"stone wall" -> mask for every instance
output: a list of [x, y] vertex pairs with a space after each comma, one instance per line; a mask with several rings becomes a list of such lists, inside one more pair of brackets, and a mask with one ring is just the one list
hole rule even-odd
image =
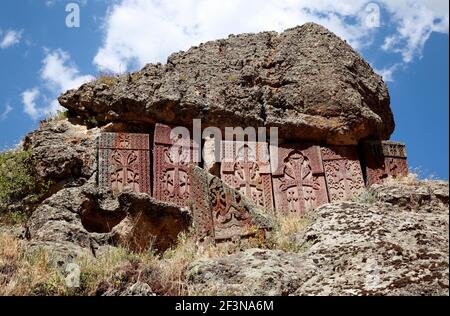
[[[335, 202], [354, 199], [369, 185], [380, 183], [389, 177], [404, 176], [408, 174], [405, 145], [390, 141], [366, 141], [358, 145], [327, 146], [311, 143], [285, 143], [278, 146], [276, 150], [266, 142], [226, 141], [221, 140], [220, 162], [218, 164], [220, 179], [199, 168], [195, 169], [195, 165], [208, 167], [210, 161], [194, 162], [202, 146], [190, 138], [182, 143], [177, 139], [171, 138], [171, 127], [161, 124], [157, 124], [148, 134], [124, 133], [102, 133], [98, 141], [98, 184], [116, 192], [129, 190], [148, 194], [161, 201], [174, 203], [180, 207], [192, 209], [195, 224], [200, 238], [213, 237], [218, 240], [247, 235], [254, 232], [249, 224], [251, 209], [256, 208], [269, 215], [291, 213], [303, 214], [309, 210], [329, 202]], [[277, 166], [271, 165], [275, 157], [279, 161]], [[193, 170], [205, 172], [203, 176]], [[208, 148], [214, 154], [214, 148]], [[149, 135], [153, 135], [152, 142]]]

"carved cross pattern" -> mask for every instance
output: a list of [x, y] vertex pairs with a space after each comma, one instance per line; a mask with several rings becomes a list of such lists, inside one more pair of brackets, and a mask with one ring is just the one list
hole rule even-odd
[[218, 178], [213, 178], [210, 184], [209, 191], [210, 189], [210, 201], [213, 211], [214, 221], [220, 224], [228, 227], [233, 226], [240, 226], [242, 222], [248, 220], [249, 216], [248, 211], [242, 203], [240, 194], [232, 195], [230, 190], [225, 190], [222, 184]]
[[281, 179], [280, 190], [286, 193], [288, 205], [288, 211], [293, 212], [300, 211], [302, 214], [306, 208], [306, 204], [311, 204], [314, 199], [314, 190], [317, 189], [308, 159], [299, 152], [294, 152], [285, 160], [284, 174], [284, 178]]
[[184, 200], [188, 198], [189, 192], [189, 178], [187, 170], [188, 166], [186, 162], [188, 156], [188, 152], [181, 147], [176, 150], [166, 148], [164, 151], [164, 157], [163, 172], [161, 176], [161, 181], [163, 182], [163, 186], [165, 190], [165, 194], [172, 200], [183, 202]]
[[121, 191], [125, 188], [130, 188], [131, 190], [139, 192], [139, 173], [135, 170], [138, 163], [138, 155], [136, 151], [128, 150], [115, 150], [112, 154], [113, 170], [110, 176], [111, 185], [113, 190]]
[[332, 195], [334, 195], [332, 199], [340, 200], [348, 198], [352, 193], [351, 185], [353, 181], [352, 171], [350, 169], [351, 165], [348, 164], [346, 160], [339, 160], [326, 163], [327, 174], [329, 174], [328, 181], [329, 189]]
[[259, 168], [258, 164], [254, 160], [254, 156], [249, 147], [246, 145], [241, 148], [237, 155], [237, 160], [234, 165], [234, 169], [233, 186], [241, 192], [252, 199], [258, 205], [264, 206], [264, 202], [263, 195], [261, 187], [262, 183], [262, 179], [259, 175]]

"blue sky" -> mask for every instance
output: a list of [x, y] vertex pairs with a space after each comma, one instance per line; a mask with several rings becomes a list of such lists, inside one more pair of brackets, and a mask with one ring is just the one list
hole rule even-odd
[[[119, 0], [115, 1], [95, 0], [68, 1], [64, 0], [2, 0], [0, 7], [0, 150], [15, 146], [25, 134], [38, 127], [38, 121], [58, 109], [56, 97], [66, 89], [74, 88], [102, 73], [119, 73], [136, 70], [148, 62], [164, 62], [170, 53], [186, 49], [201, 42], [226, 37], [230, 34], [271, 30], [279, 31], [310, 21], [320, 23], [345, 39], [367, 59], [388, 84], [397, 128], [391, 139], [403, 141], [407, 144], [410, 167], [422, 176], [448, 179], [449, 143], [449, 73], [448, 0], [384, 0], [380, 1], [284, 0], [170, 0]], [[80, 11], [80, 27], [70, 28], [66, 26], [66, 6], [70, 3], [78, 3]]]

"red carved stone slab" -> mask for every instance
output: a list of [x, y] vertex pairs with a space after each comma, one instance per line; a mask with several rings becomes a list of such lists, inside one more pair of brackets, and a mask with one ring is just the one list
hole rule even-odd
[[210, 237], [217, 241], [225, 240], [255, 235], [258, 231], [270, 229], [270, 225], [262, 214], [251, 200], [245, 197], [218, 178], [206, 172], [205, 170], [191, 164], [188, 172], [192, 182], [192, 192], [189, 204], [193, 213], [194, 225], [197, 233], [197, 237], [201, 240]]
[[221, 179], [230, 186], [249, 198], [258, 206], [268, 211], [273, 211], [272, 184], [268, 147], [267, 143], [257, 142], [223, 141], [222, 146], [221, 173]]
[[125, 189], [130, 189], [136, 192], [141, 192], [151, 194], [150, 181], [150, 164], [149, 135], [145, 134], [117, 133], [102, 133], [99, 138], [98, 142], [99, 156], [99, 186], [110, 188], [115, 192], [121, 192]]
[[408, 175], [408, 170], [406, 150], [406, 146], [401, 143], [390, 141], [366, 141], [363, 145], [364, 155], [366, 167], [366, 177], [367, 185], [382, 183], [388, 176], [395, 177], [404, 176]]
[[154, 159], [153, 164], [154, 180], [153, 193], [154, 197], [160, 200], [174, 203], [182, 207], [187, 206], [187, 202], [190, 195], [190, 180], [188, 174], [188, 168], [191, 163], [194, 163], [194, 155], [198, 155], [199, 146], [191, 140], [180, 141], [180, 139], [171, 138], [171, 132], [172, 128], [166, 125], [156, 123], [154, 137]]
[[325, 171], [325, 175], [330, 202], [346, 200], [352, 199], [362, 193], [365, 188], [365, 185], [356, 146], [331, 146], [329, 147], [322, 147], [322, 157]]
[[[307, 144], [287, 144], [278, 146], [278, 166], [272, 174], [273, 187], [275, 199], [275, 209], [279, 212], [291, 212], [300, 214], [304, 214], [307, 210], [328, 202], [328, 198], [322, 161], [320, 147]], [[271, 149], [271, 158], [275, 154]]]
[[188, 203], [190, 208], [191, 208], [194, 226], [198, 241], [204, 241], [209, 237], [214, 239], [214, 227], [212, 213], [209, 203], [209, 197], [208, 174], [204, 170], [193, 166], [195, 165], [190, 165], [188, 170], [189, 178], [191, 182], [191, 195]]

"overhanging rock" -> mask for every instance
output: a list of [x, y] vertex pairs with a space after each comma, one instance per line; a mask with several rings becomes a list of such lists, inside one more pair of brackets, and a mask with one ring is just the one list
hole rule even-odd
[[226, 39], [208, 42], [170, 56], [165, 64], [148, 64], [141, 71], [107, 79], [102, 78], [83, 85], [77, 90], [70, 90], [59, 97], [60, 104], [82, 118], [104, 124], [111, 122], [132, 122], [136, 125], [146, 126], [160, 123], [191, 126], [193, 117], [201, 119], [204, 126], [214, 126], [222, 128], [229, 126], [278, 127], [280, 137], [290, 141], [311, 141], [332, 144], [356, 144], [362, 139], [388, 139], [394, 129], [394, 122], [387, 88], [380, 76], [376, 74], [367, 62], [344, 41], [325, 28], [312, 22], [279, 33], [273, 32], [233, 35]]

